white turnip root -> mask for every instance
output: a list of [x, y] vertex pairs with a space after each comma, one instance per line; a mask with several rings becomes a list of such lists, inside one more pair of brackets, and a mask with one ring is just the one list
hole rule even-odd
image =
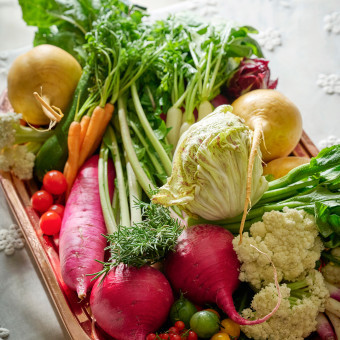
[[90, 305], [94, 318], [98, 325], [107, 333], [118, 340], [144, 340], [148, 334], [157, 330], [166, 320], [172, 304], [174, 300], [171, 288], [169, 283], [163, 274], [155, 268], [148, 266], [144, 266], [140, 268], [131, 267], [121, 264], [109, 271], [103, 280], [100, 276], [91, 290]]
[[[100, 201], [98, 178], [98, 157], [97, 155], [90, 158], [81, 168], [74, 183], [66, 204], [60, 234], [60, 242], [59, 247], [61, 271], [63, 279], [69, 288], [76, 291], [80, 299], [85, 298], [87, 292], [93, 285], [92, 276], [87, 275], [99, 272], [102, 268], [102, 264], [94, 260], [104, 261], [104, 249], [106, 246], [106, 239], [101, 235], [106, 233], [106, 229]], [[112, 162], [108, 162], [108, 169], [109, 189], [112, 198], [114, 178], [114, 171]]]
[[196, 226], [185, 229], [178, 239], [178, 242], [174, 252], [169, 255], [166, 260], [164, 266], [165, 272], [173, 288], [178, 292], [184, 293], [186, 298], [197, 304], [201, 305], [207, 303], [216, 303], [232, 320], [241, 325], [251, 325], [258, 324], [267, 320], [279, 308], [280, 298], [277, 305], [271, 313], [260, 319], [256, 320], [248, 320], [241, 317], [237, 312], [233, 304], [232, 295], [237, 287], [239, 282], [238, 278], [240, 265], [232, 245], [233, 235], [227, 230], [215, 225], [196, 225]]

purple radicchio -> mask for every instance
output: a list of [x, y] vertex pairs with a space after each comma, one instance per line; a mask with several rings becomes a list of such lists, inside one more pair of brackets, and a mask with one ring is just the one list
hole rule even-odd
[[252, 90], [259, 89], [275, 89], [279, 80], [270, 80], [270, 70], [268, 66], [269, 61], [261, 58], [257, 58], [251, 59], [246, 58], [241, 61], [239, 66], [231, 76], [227, 83], [227, 96], [230, 100], [234, 100], [240, 96]]

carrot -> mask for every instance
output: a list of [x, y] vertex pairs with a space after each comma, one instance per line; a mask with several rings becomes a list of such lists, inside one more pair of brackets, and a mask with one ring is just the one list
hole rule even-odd
[[98, 146], [100, 142], [105, 131], [106, 127], [112, 117], [113, 111], [114, 106], [108, 102], [103, 109], [103, 107], [97, 106], [94, 110], [91, 116], [90, 120], [80, 151], [78, 162], [78, 167], [80, 167], [85, 161], [95, 150]]
[[71, 124], [68, 133], [68, 159], [65, 165], [64, 170], [64, 175], [66, 179], [68, 187], [67, 186], [66, 199], [70, 192], [78, 171], [78, 162], [80, 146], [80, 139], [81, 127], [80, 123], [74, 121]]
[[112, 117], [114, 111], [114, 107], [113, 104], [109, 103], [107, 103], [104, 108], [105, 112], [102, 123], [100, 126], [100, 129], [97, 136], [95, 141], [90, 151], [90, 155], [93, 154], [100, 144], [102, 140], [102, 138], [105, 132], [106, 128], [110, 121]]
[[90, 116], [84, 115], [81, 120], [80, 123], [81, 128], [80, 135], [80, 147], [82, 147], [85, 136], [89, 125], [90, 120]]

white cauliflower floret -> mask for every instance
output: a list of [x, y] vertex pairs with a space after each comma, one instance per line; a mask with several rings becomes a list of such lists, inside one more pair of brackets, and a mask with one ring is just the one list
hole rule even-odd
[[[321, 269], [324, 276], [327, 281], [335, 285], [340, 285], [340, 267], [337, 263], [329, 262]], [[336, 259], [340, 260], [340, 247], [338, 247], [331, 250], [331, 255], [335, 257]]]
[[290, 209], [286, 207], [283, 212], [275, 211], [268, 212], [263, 215], [263, 221], [254, 223], [250, 229], [250, 234], [245, 232], [241, 245], [239, 245], [239, 236], [233, 240], [233, 245], [236, 252], [241, 263], [240, 280], [248, 282], [253, 286], [258, 289], [267, 284], [274, 281], [274, 276], [273, 269], [268, 258], [249, 245], [252, 245], [267, 254], [273, 263], [277, 271], [279, 282], [283, 280], [290, 281], [295, 281], [309, 270], [315, 267], [315, 263], [320, 257], [323, 246], [321, 239], [318, 236], [318, 230], [316, 225], [314, 216], [308, 214], [303, 210]]
[[28, 180], [32, 178], [33, 174], [33, 170], [35, 158], [35, 154], [31, 152], [27, 145], [16, 145], [9, 148], [3, 148], [0, 152], [0, 169], [4, 171], [10, 171], [20, 179], [23, 180]]
[[[282, 300], [279, 309], [270, 319], [263, 323], [251, 326], [241, 326], [241, 329], [247, 336], [256, 340], [302, 340], [315, 330], [317, 323], [316, 318], [319, 312], [324, 311], [324, 304], [329, 295], [322, 276], [317, 270], [311, 270], [304, 280], [288, 284], [284, 284], [280, 285]], [[263, 317], [271, 312], [277, 303], [278, 295], [275, 284], [271, 283], [254, 296], [251, 307], [242, 311], [242, 315], [246, 318], [250, 319]]]

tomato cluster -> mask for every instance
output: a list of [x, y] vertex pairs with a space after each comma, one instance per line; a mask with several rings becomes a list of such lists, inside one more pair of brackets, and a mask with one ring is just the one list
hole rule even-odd
[[146, 338], [146, 340], [164, 340], [162, 339], [171, 340], [197, 340], [198, 338], [197, 334], [193, 331], [184, 327], [186, 327], [184, 322], [180, 320], [179, 320], [174, 323], [174, 325], [169, 328], [166, 332], [158, 334], [152, 333], [149, 334]]
[[66, 180], [64, 176], [61, 172], [56, 170], [53, 170], [46, 173], [43, 179], [43, 188], [32, 195], [31, 200], [32, 207], [41, 214], [39, 222], [39, 225], [43, 233], [47, 235], [53, 235], [57, 234], [60, 230], [61, 225], [64, 212], [64, 205], [54, 202], [61, 197], [60, 196], [64, 194], [67, 188], [67, 184]]

